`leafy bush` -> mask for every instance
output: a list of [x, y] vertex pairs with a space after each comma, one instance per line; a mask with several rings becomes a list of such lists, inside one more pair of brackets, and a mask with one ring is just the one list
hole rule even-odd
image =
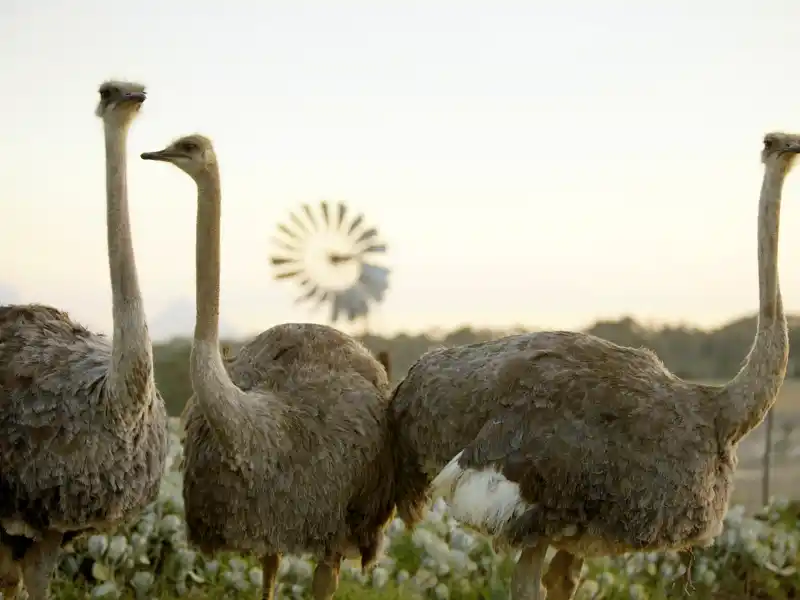
[[[172, 433], [171, 467], [162, 485], [160, 498], [131, 525], [111, 535], [97, 535], [78, 541], [66, 548], [53, 584], [54, 599], [113, 598], [258, 598], [262, 574], [256, 558], [227, 555], [204, 557], [187, 546], [182, 517], [181, 478], [178, 468], [181, 450], [176, 431]], [[577, 597], [586, 599], [739, 598], [795, 598], [800, 586], [800, 505], [777, 500], [758, 514], [747, 518], [740, 507], [731, 508], [724, 532], [713, 547], [688, 553], [651, 553], [588, 561]], [[398, 519], [389, 526], [389, 543], [384, 557], [369, 574], [362, 574], [356, 561], [346, 561], [337, 598], [357, 600], [429, 598], [439, 600], [506, 599], [514, 556], [496, 553], [488, 539], [460, 525], [448, 516], [446, 503], [438, 501], [431, 509], [425, 523], [409, 534]], [[279, 582], [279, 597], [296, 599], [307, 597], [314, 564], [305, 557], [283, 557]]]

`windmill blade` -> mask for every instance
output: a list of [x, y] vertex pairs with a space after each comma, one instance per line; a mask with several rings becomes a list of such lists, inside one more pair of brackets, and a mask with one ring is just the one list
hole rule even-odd
[[289, 237], [290, 239], [300, 241], [302, 238], [302, 236], [292, 230], [284, 224], [278, 224], [278, 229], [283, 233]]
[[300, 296], [296, 299], [295, 303], [301, 303], [313, 299], [315, 295], [321, 294], [320, 288], [316, 285], [312, 285], [312, 287], [306, 292]]
[[330, 229], [332, 224], [330, 220], [330, 212], [329, 207], [327, 201], [323, 200], [320, 202], [321, 214], [322, 212], [323, 222], [328, 230]]
[[367, 241], [378, 237], [378, 232], [375, 227], [371, 227], [360, 234], [360, 235], [355, 241], [356, 244], [360, 244]]
[[311, 233], [310, 230], [304, 222], [294, 213], [290, 213], [289, 219], [299, 228], [302, 233], [307, 235]]
[[311, 207], [307, 204], [302, 204], [302, 208], [310, 224], [313, 231], [318, 231], [318, 225], [312, 211]]
[[346, 206], [343, 202], [339, 201], [337, 206], [338, 214], [336, 226], [337, 230], [341, 230], [344, 222], [347, 210]]
[[285, 251], [291, 254], [298, 254], [301, 250], [299, 248], [279, 238], [272, 236], [270, 240], [272, 244]]
[[377, 244], [372, 244], [358, 250], [358, 254], [362, 255], [364, 254], [379, 253], [383, 253], [387, 252], [387, 245], [383, 243]]
[[348, 236], [353, 234], [354, 231], [361, 225], [364, 220], [363, 214], [359, 214], [351, 223], [348, 229], [347, 234]]
[[298, 261], [294, 258], [292, 258], [281, 256], [274, 256], [270, 258], [270, 263], [274, 266], [279, 266], [287, 264], [295, 263]]
[[322, 296], [318, 296], [314, 298], [316, 302], [314, 306], [315, 309], [318, 308], [327, 303], [327, 299], [325, 294], [324, 292]]
[[295, 277], [302, 274], [304, 271], [300, 270], [287, 271], [289, 272], [278, 273], [274, 275], [275, 279], [287, 279]]

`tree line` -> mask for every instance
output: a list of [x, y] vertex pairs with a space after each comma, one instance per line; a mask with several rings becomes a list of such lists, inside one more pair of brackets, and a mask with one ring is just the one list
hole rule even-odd
[[[727, 379], [738, 371], [752, 342], [756, 325], [755, 317], [740, 318], [712, 331], [685, 326], [649, 327], [627, 317], [614, 321], [599, 321], [585, 331], [619, 344], [652, 349], [676, 375], [686, 379], [703, 380]], [[420, 355], [430, 348], [475, 343], [525, 331], [521, 329], [504, 331], [465, 327], [443, 335], [423, 334], [413, 335], [401, 334], [388, 339], [374, 334], [359, 338], [373, 353], [388, 352], [391, 362], [392, 378], [396, 383]], [[156, 380], [171, 415], [179, 415], [191, 393], [189, 367], [190, 339], [177, 338], [170, 341], [154, 345]], [[800, 349], [800, 317], [790, 317], [790, 347]], [[788, 376], [800, 374], [800, 354], [790, 354]], [[229, 340], [224, 343], [224, 351], [235, 352], [243, 341]]]

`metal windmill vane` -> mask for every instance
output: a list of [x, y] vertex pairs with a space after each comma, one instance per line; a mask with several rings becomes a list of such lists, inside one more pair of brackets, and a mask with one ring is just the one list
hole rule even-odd
[[305, 203], [300, 209], [289, 214], [288, 221], [278, 224], [276, 234], [272, 240], [274, 252], [270, 259], [275, 279], [291, 281], [297, 284], [302, 292], [295, 303], [310, 301], [317, 305], [330, 304], [330, 321], [334, 323], [341, 319], [352, 321], [367, 316], [372, 305], [382, 301], [388, 288], [389, 269], [372, 261], [388, 249], [375, 227], [367, 226], [363, 214], [352, 215], [345, 203], [321, 201], [317, 208]]

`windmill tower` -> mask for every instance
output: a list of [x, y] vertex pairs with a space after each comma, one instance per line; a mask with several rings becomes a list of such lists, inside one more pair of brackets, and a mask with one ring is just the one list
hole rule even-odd
[[326, 304], [330, 307], [329, 320], [332, 325], [340, 321], [354, 323], [361, 320], [365, 334], [369, 328], [369, 312], [383, 300], [388, 286], [389, 268], [374, 261], [388, 250], [376, 228], [366, 224], [362, 213], [353, 216], [345, 203], [321, 201], [317, 207], [306, 204], [288, 215], [288, 221], [278, 224], [276, 234], [272, 239], [273, 253], [270, 259], [275, 280], [294, 282], [301, 291], [295, 303], [311, 302], [315, 308]]

